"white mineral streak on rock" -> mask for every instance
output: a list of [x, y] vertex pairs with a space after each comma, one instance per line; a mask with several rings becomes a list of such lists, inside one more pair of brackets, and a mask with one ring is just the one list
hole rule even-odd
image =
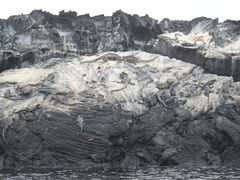
[[11, 70], [4, 72], [0, 74], [0, 82], [1, 84], [8, 83], [16, 83], [20, 85], [31, 85], [36, 84], [40, 82], [49, 74], [54, 70], [50, 69], [44, 69], [28, 68], [24, 68], [20, 70]]
[[84, 120], [79, 114], [77, 118], [77, 123], [81, 130], [80, 129], [80, 134], [82, 132], [85, 124]]

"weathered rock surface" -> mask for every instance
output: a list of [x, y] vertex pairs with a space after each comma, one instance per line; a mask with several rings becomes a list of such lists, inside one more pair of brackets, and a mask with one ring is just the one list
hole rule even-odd
[[233, 82], [232, 78], [203, 73], [203, 69], [197, 66], [163, 56], [137, 51], [130, 52], [111, 53], [103, 53], [98, 55], [72, 58], [51, 58], [44, 62], [36, 63], [31, 67], [5, 71], [0, 74], [0, 100], [1, 104], [0, 111], [1, 132], [0, 146], [1, 168], [78, 168], [82, 170], [89, 170], [93, 168], [106, 169], [130, 169], [149, 164], [160, 165], [239, 165], [240, 159], [240, 108], [240, 82]]
[[3, 52], [0, 56], [0, 72], [7, 69], [24, 67], [28, 64], [32, 64], [35, 62], [43, 61], [49, 58], [82, 55], [91, 55], [107, 51], [125, 51], [135, 49], [141, 49], [148, 40], [152, 38], [156, 38], [158, 34], [162, 33], [161, 29], [157, 21], [147, 16], [141, 17], [137, 15], [129, 15], [120, 11], [115, 12], [111, 17], [106, 17], [103, 15], [91, 17], [88, 14], [79, 16], [74, 12], [60, 12], [58, 16], [38, 10], [36, 10], [28, 15], [12, 16], [6, 20], [0, 20], [0, 48]]
[[27, 15], [12, 16], [6, 20], [0, 20], [0, 72], [9, 69], [25, 67], [41, 61], [45, 61], [51, 58], [62, 58], [68, 56], [75, 57], [79, 55], [93, 55], [104, 52], [111, 51], [119, 51], [142, 50], [152, 53], [156, 53], [199, 65], [207, 72], [221, 75], [232, 76], [236, 81], [240, 80], [240, 57], [239, 53], [240, 45], [240, 21], [227, 21], [219, 24], [217, 19], [213, 20], [205, 17], [196, 18], [190, 21], [172, 21], [168, 19], [163, 19], [160, 23], [148, 16], [139, 17], [138, 15], [130, 15], [120, 11], [115, 12], [112, 16], [106, 16], [102, 15], [91, 17], [87, 14], [78, 16], [76, 12], [60, 12], [58, 16], [40, 10], [36, 10]]
[[[160, 165], [239, 165], [240, 159], [240, 83], [232, 81], [231, 75], [236, 81], [240, 80], [240, 71], [239, 54], [240, 44], [240, 21], [227, 21], [220, 23], [216, 20], [201, 17], [188, 21], [172, 21], [166, 18], [159, 23], [155, 20], [147, 16], [141, 17], [118, 11], [111, 16], [107, 17], [103, 15], [92, 17], [85, 15], [78, 16], [76, 12], [62, 12], [57, 16], [38, 10], [26, 15], [13, 16], [5, 20], [0, 20], [0, 105], [0, 168], [78, 168], [82, 170], [90, 170], [90, 168], [109, 169], [130, 169], [149, 164]], [[133, 50], [143, 50], [154, 54]]]
[[213, 73], [218, 75], [233, 76], [234, 81], [239, 81], [240, 79], [240, 21], [226, 21], [222, 23], [218, 23], [217, 19], [213, 20], [204, 18], [200, 18], [187, 22], [172, 22], [167, 19], [163, 20], [161, 23], [165, 33], [158, 36], [158, 38], [148, 42], [145, 46], [145, 51], [153, 53], [157, 53], [182, 60], [191, 63], [201, 66], [206, 72]]

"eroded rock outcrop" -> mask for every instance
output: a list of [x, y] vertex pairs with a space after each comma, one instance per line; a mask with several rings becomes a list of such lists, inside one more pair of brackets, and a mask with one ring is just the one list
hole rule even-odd
[[164, 56], [137, 51], [132, 52], [118, 53], [109, 52], [97, 55], [72, 58], [52, 58], [45, 62], [36, 63], [32, 67], [5, 71], [0, 74], [0, 99], [1, 105], [0, 109], [1, 135], [0, 144], [1, 168], [78, 168], [82, 170], [89, 170], [93, 168], [108, 169], [130, 169], [148, 164], [161, 165], [239, 165], [240, 124], [239, 120], [240, 114], [239, 104], [240, 100], [240, 83], [234, 83], [232, 78], [203, 73], [203, 68]]
[[7, 69], [26, 67], [27, 65], [31, 65], [36, 62], [44, 61], [50, 58], [55, 58], [68, 56], [87, 55], [91, 55], [108, 51], [125, 51], [137, 49], [142, 49], [145, 43], [152, 38], [156, 38], [158, 34], [162, 33], [161, 29], [157, 21], [147, 16], [141, 17], [137, 15], [132, 16], [121, 11], [117, 11], [110, 17], [102, 15], [91, 17], [87, 14], [85, 15], [77, 16], [77, 12], [60, 12], [59, 15], [54, 15], [40, 10], [36, 10], [27, 15], [12, 16], [6, 20], [0, 20], [0, 48], [2, 51], [0, 55], [0, 72]]
[[91, 17], [87, 14], [78, 16], [76, 12], [60, 12], [58, 16], [40, 10], [36, 10], [27, 15], [12, 16], [6, 20], [0, 20], [0, 72], [10, 69], [26, 67], [38, 62], [47, 60], [51, 58], [76, 57], [79, 55], [95, 55], [99, 53], [110, 51], [118, 51], [143, 50], [152, 53], [156, 53], [199, 65], [207, 72], [219, 75], [232, 76], [236, 81], [240, 80], [239, 46], [240, 26], [239, 21], [226, 21], [219, 24], [217, 19], [213, 20], [205, 17], [196, 18], [190, 21], [172, 21], [168, 19], [164, 19], [160, 22], [147, 16], [130, 15], [120, 11], [115, 12], [112, 16], [106, 16], [102, 15]]
[[[157, 53], [182, 60], [191, 63], [201, 66], [206, 72], [211, 73], [218, 74], [216, 75], [232, 76], [235, 81], [240, 81], [240, 53], [239, 49], [240, 45], [240, 21], [226, 21], [222, 23], [218, 23], [217, 19], [214, 20], [210, 19], [201, 18], [196, 21], [185, 22], [180, 26], [175, 27], [173, 22], [166, 19], [161, 22], [165, 32], [164, 34], [158, 36], [158, 38], [148, 42], [145, 46], [145, 51], [153, 53]], [[176, 25], [180, 24], [176, 21]]]

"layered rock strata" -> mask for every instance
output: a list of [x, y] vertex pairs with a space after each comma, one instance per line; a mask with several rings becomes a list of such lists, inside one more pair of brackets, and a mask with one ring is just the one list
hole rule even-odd
[[[218, 74], [216, 75], [232, 76], [235, 81], [239, 81], [240, 79], [240, 23], [236, 21], [226, 21], [222, 23], [218, 23], [217, 19], [213, 20], [209, 19], [203, 19], [194, 26], [190, 28], [190, 31], [185, 31], [180, 28], [175, 32], [171, 32], [171, 26], [166, 30], [164, 34], [159, 35], [157, 39], [153, 39], [145, 45], [145, 49], [147, 52], [156, 53], [172, 57], [191, 63], [201, 66], [206, 72], [211, 73]], [[165, 25], [170, 23], [166, 20], [165, 21]]]
[[102, 15], [91, 17], [87, 14], [78, 16], [76, 12], [60, 12], [58, 16], [40, 10], [36, 10], [27, 15], [12, 16], [5, 20], [0, 20], [0, 72], [10, 69], [26, 67], [40, 61], [45, 61], [51, 58], [76, 57], [79, 55], [93, 55], [104, 52], [111, 51], [118, 51], [143, 50], [152, 53], [156, 53], [199, 65], [207, 72], [221, 75], [232, 76], [236, 82], [240, 79], [239, 48], [240, 25], [239, 21], [227, 21], [220, 23], [216, 20], [202, 17], [194, 19], [190, 21], [172, 21], [168, 19], [164, 19], [160, 22], [147, 16], [130, 15], [120, 11], [115, 12], [112, 16], [106, 16]]
[[108, 52], [93, 56], [57, 58], [51, 58], [46, 61], [36, 63], [30, 67], [5, 71], [0, 74], [0, 114], [1, 135], [0, 142], [0, 160], [1, 168], [77, 168], [83, 170], [91, 170], [95, 168], [104, 170], [117, 169], [132, 169], [146, 165], [239, 165], [240, 159], [239, 147], [240, 143], [240, 82], [233, 82], [232, 77], [226, 77], [203, 73], [203, 68], [164, 56], [137, 51], [116, 53]]

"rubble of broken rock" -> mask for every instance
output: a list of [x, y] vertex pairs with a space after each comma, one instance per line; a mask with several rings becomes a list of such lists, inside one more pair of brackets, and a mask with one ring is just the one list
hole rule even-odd
[[1, 132], [0, 147], [1, 167], [6, 169], [35, 168], [78, 168], [82, 170], [102, 169], [106, 170], [115, 169], [128, 170], [151, 164], [163, 166], [170, 165], [239, 165], [240, 159], [239, 149], [240, 139], [240, 82], [233, 82], [232, 77], [227, 77], [204, 73], [201, 67], [164, 56], [139, 51], [118, 52], [107, 52], [92, 56], [57, 58], [52, 58], [45, 62], [39, 62], [30, 67], [5, 71], [0, 74], [0, 99], [1, 105], [0, 110]]

